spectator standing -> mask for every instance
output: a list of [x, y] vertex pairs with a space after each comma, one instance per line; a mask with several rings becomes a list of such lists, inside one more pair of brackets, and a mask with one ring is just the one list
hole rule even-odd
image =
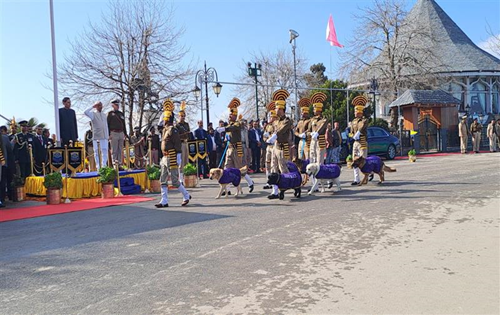
[[[250, 155], [251, 157], [249, 146], [248, 127], [246, 119], [242, 119], [241, 122], [241, 139], [243, 152], [242, 163], [244, 165], [250, 166]], [[252, 171], [250, 168], [249, 172], [252, 173]]]
[[[203, 121], [199, 119], [198, 123], [198, 127], [194, 132], [194, 138], [197, 140], [206, 140], [207, 147], [205, 148], [207, 155], [212, 149], [212, 143], [208, 141], [209, 139], [209, 135], [207, 131], [203, 129]], [[202, 159], [198, 158], [198, 170], [203, 177], [204, 178], [209, 178], [208, 174], [209, 172], [207, 163], [207, 159], [206, 157]]]
[[478, 118], [474, 118], [473, 122], [471, 125], [470, 130], [472, 135], [473, 149], [474, 153], [479, 153], [480, 149], [481, 135], [482, 129], [482, 125], [478, 122]]
[[145, 137], [141, 134], [139, 126], [134, 128], [134, 133], [131, 138], [131, 143], [134, 147], [134, 165], [135, 169], [144, 169], [145, 167], [145, 162], [144, 158], [145, 154]]
[[71, 107], [71, 101], [69, 97], [64, 97], [62, 102], [65, 107], [59, 108], [59, 118], [60, 130], [61, 144], [64, 148], [64, 144], [69, 146], [71, 140], [74, 144], [78, 138], [78, 131], [75, 111]]
[[257, 120], [253, 122], [253, 128], [250, 129], [248, 134], [249, 138], [249, 146], [251, 150], [252, 154], [252, 158], [251, 169], [256, 173], [260, 173], [261, 159], [262, 136], [262, 131], [260, 130], [259, 121]]
[[334, 142], [333, 137], [332, 126], [330, 122], [327, 125], [327, 126], [325, 134], [326, 148], [326, 159], [325, 164], [332, 164], [333, 162], [333, 148]]
[[43, 136], [43, 129], [40, 125], [36, 127], [36, 133], [34, 136], [33, 146], [34, 168], [34, 174], [37, 176], [43, 175], [43, 168], [47, 161], [47, 143]]
[[489, 139], [490, 152], [496, 152], [497, 150], [497, 137], [495, 124], [495, 120], [493, 119], [490, 123], [487, 128], [487, 135]]
[[111, 151], [113, 162], [117, 160], [120, 165], [123, 163], [123, 154], [124, 140], [127, 133], [126, 131], [125, 118], [124, 114], [119, 109], [120, 103], [120, 99], [113, 99], [111, 103], [113, 110], [109, 112], [107, 117], [107, 121], [109, 132], [109, 139], [111, 143]]
[[33, 135], [28, 132], [28, 128], [27, 121], [24, 120], [19, 122], [21, 128], [21, 132], [17, 134], [12, 142], [14, 143], [14, 150], [13, 148], [16, 163], [19, 165], [20, 175], [23, 180], [31, 174], [31, 162], [29, 152], [29, 145], [33, 145]]
[[222, 164], [221, 163], [222, 156], [223, 154], [227, 144], [226, 135], [226, 131], [225, 133], [224, 128], [227, 124], [222, 120], [219, 121], [219, 126], [215, 132], [216, 151], [217, 153], [217, 167]]
[[[109, 128], [108, 126], [109, 114], [108, 117], [102, 112], [103, 106], [101, 102], [97, 100], [92, 107], [87, 109], [84, 113], [91, 121], [92, 134], [92, 138], [94, 157], [96, 164], [98, 170], [107, 165], [108, 159], [108, 153], [109, 149], [108, 145], [109, 141]], [[99, 145], [98, 147], [97, 141], [99, 141]]]
[[208, 133], [209, 133], [209, 137], [208, 142], [211, 143], [211, 150], [209, 150], [209, 167], [210, 169], [219, 167], [218, 166], [217, 161], [217, 149], [218, 151], [217, 144], [217, 133], [213, 128], [209, 128]]
[[467, 154], [468, 137], [470, 133], [466, 123], [467, 118], [466, 116], [462, 116], [462, 118], [458, 126], [459, 131], [460, 143], [461, 153], [463, 154]]
[[[156, 165], [159, 165], [159, 158], [160, 142], [160, 138], [158, 134], [156, 134], [154, 125], [150, 129], [150, 134], [147, 139], [151, 142], [151, 150], [150, 154], [151, 154], [152, 163]], [[149, 148], [149, 143], [148, 146]]]

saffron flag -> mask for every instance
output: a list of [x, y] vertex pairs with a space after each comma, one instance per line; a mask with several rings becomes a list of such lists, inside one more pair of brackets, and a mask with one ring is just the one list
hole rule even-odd
[[338, 42], [336, 33], [333, 21], [332, 15], [330, 15], [327, 26], [326, 31], [326, 40], [331, 43], [329, 44], [332, 46], [343, 47], [343, 45], [342, 45]]

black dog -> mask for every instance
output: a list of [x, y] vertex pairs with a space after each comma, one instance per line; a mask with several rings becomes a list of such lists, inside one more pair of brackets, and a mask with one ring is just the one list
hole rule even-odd
[[292, 172], [284, 174], [272, 173], [268, 174], [268, 179], [267, 183], [270, 185], [277, 185], [280, 191], [279, 194], [279, 199], [283, 201], [284, 197], [285, 191], [290, 189], [294, 189], [294, 196], [300, 199], [301, 195], [302, 178], [300, 172]]

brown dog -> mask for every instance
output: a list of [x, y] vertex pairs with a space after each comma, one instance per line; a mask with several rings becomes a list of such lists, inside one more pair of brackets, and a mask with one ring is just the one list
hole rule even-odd
[[217, 194], [216, 199], [220, 198], [223, 192], [225, 192], [226, 199], [229, 194], [227, 190], [227, 185], [232, 184], [236, 189], [236, 196], [243, 193], [240, 184], [242, 176], [243, 178], [247, 173], [247, 166], [240, 169], [232, 168], [225, 169], [215, 168], [211, 169], [209, 173], [209, 178], [217, 180], [219, 182], [220, 188], [218, 195]]
[[368, 182], [368, 178], [371, 173], [376, 173], [379, 177], [379, 184], [383, 183], [385, 179], [384, 176], [384, 172], [396, 172], [396, 169], [385, 165], [381, 158], [377, 156], [368, 156], [367, 158], [361, 157], [355, 157], [352, 163], [352, 168], [358, 167], [364, 176], [363, 180], [361, 181], [359, 185], [366, 185]]

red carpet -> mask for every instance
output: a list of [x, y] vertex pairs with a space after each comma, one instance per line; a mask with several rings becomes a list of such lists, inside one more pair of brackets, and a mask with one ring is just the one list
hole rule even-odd
[[105, 207], [122, 205], [150, 201], [155, 198], [149, 198], [137, 196], [123, 196], [121, 197], [117, 197], [110, 199], [103, 199], [99, 198], [78, 200], [67, 204], [62, 203], [58, 205], [45, 205], [32, 207], [12, 209], [4, 209], [0, 210], [0, 222], [10, 221], [24, 219], [57, 214], [80, 211], [88, 210]]

